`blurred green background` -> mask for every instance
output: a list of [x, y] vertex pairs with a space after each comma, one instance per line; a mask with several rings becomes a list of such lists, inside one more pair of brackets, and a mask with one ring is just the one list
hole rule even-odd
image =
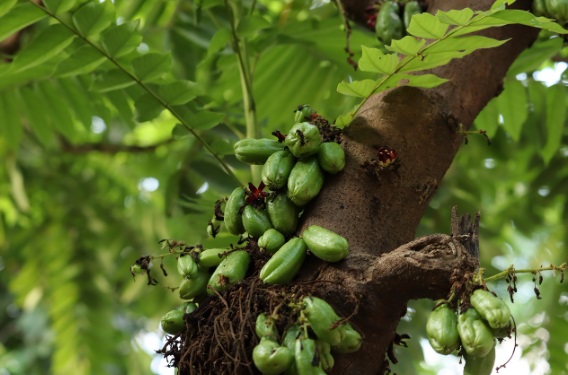
[[[97, 54], [81, 38], [54, 40], [59, 20], [39, 14], [21, 36], [22, 47], [13, 62], [10, 54], [0, 56], [0, 231], [0, 374], [137, 374], [174, 373], [154, 352], [163, 342], [158, 318], [179, 303], [177, 295], [166, 288], [179, 284], [171, 259], [164, 261], [172, 276], [165, 278], [155, 271], [159, 286], [148, 287], [143, 276], [133, 281], [128, 268], [139, 256], [163, 253], [157, 241], [167, 238], [208, 246], [225, 245], [235, 239], [225, 234], [210, 240], [205, 233], [215, 200], [233, 190], [236, 183], [171, 114], [156, 103], [143, 100], [143, 90], [134, 81], [115, 76], [116, 65]], [[471, 135], [435, 194], [416, 234], [449, 233], [450, 208], [457, 204], [461, 213], [481, 211], [481, 262], [488, 276], [508, 267], [530, 268], [567, 262], [566, 235], [568, 227], [568, 135], [566, 129], [566, 48], [560, 37], [543, 33], [535, 44], [519, 58], [505, 79], [505, 91], [485, 108], [476, 121], [475, 128], [487, 130], [493, 144], [489, 146], [481, 136]], [[231, 47], [230, 19], [225, 2], [180, 0], [95, 2], [46, 0], [64, 23], [85, 3], [103, 20], [88, 39], [105, 48], [124, 35], [131, 37], [114, 50], [117, 60], [125, 67], [136, 66], [136, 58], [154, 53], [168, 63], [155, 66], [156, 77], [147, 86], [160, 91], [162, 83], [184, 80], [196, 94], [184, 107], [200, 134], [235, 172], [241, 183], [250, 180], [250, 170], [231, 155], [231, 144], [246, 134], [242, 92], [235, 53]], [[276, 129], [286, 132], [293, 124], [293, 109], [308, 102], [329, 120], [351, 109], [355, 102], [335, 92], [339, 81], [364, 77], [346, 62], [344, 24], [333, 4], [323, 0], [253, 1], [232, 2], [232, 11], [242, 17], [236, 32], [246, 44], [251, 67], [258, 122], [264, 136]], [[500, 374], [568, 374], [568, 290], [558, 276], [546, 271], [539, 301], [535, 298], [531, 276], [520, 276], [513, 310], [519, 333], [515, 358]], [[408, 348], [396, 348], [400, 363], [391, 369], [400, 374], [454, 374], [459, 366], [457, 358], [443, 359], [424, 344], [426, 318], [433, 305], [432, 301], [414, 301], [398, 330], [411, 336]], [[8, 20], [35, 14], [28, 1], [8, 1], [0, 7], [0, 40], [11, 34]], [[362, 45], [379, 46], [372, 32], [354, 26], [349, 43], [357, 59]], [[499, 348], [497, 364], [505, 362], [512, 349], [511, 340]], [[508, 298], [504, 282], [490, 285], [504, 298]]]

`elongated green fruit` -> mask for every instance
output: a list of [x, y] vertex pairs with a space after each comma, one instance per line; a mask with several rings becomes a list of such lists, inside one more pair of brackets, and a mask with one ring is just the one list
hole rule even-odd
[[296, 323], [289, 327], [288, 327], [283, 337], [282, 344], [292, 350], [294, 350], [295, 346], [295, 340], [299, 338], [302, 334], [302, 331], [300, 327], [297, 323]]
[[304, 313], [312, 329], [319, 339], [325, 341], [333, 346], [340, 344], [345, 335], [345, 326], [343, 325], [336, 326], [336, 324], [340, 319], [333, 309], [325, 300], [311, 296], [303, 298]]
[[180, 254], [178, 258], [177, 265], [177, 269], [179, 274], [185, 277], [190, 278], [195, 277], [199, 270], [198, 266], [191, 254]]
[[415, 14], [420, 14], [422, 10], [418, 2], [416, 1], [410, 1], [404, 5], [404, 10], [403, 17], [404, 25], [406, 29], [409, 27], [412, 16], [417, 15]]
[[294, 359], [297, 373], [300, 375], [310, 375], [315, 374], [320, 375], [320, 374], [324, 375], [325, 373], [322, 368], [317, 357], [316, 346], [315, 340], [308, 338], [302, 338], [300, 339], [296, 339], [295, 346]]
[[390, 45], [393, 39], [398, 39], [402, 38], [404, 32], [403, 21], [399, 15], [399, 4], [392, 1], [386, 1], [382, 4], [377, 17], [375, 31], [379, 39], [386, 45]]
[[475, 357], [470, 355], [466, 353], [464, 356], [466, 363], [464, 369], [463, 375], [492, 375], [493, 367], [495, 363], [495, 346], [494, 346], [487, 355], [483, 357]]
[[476, 289], [470, 298], [471, 305], [475, 308], [482, 318], [486, 320], [491, 328], [496, 329], [505, 327], [509, 324], [511, 317], [511, 313], [505, 302], [488, 291], [481, 289]]
[[305, 242], [300, 238], [295, 237], [291, 239], [278, 250], [268, 261], [261, 270], [259, 275], [260, 279], [269, 284], [284, 284], [292, 280], [302, 266], [306, 254], [307, 248]]
[[491, 330], [487, 324], [482, 319], [478, 312], [474, 308], [470, 308], [458, 316], [458, 332], [461, 340], [462, 346], [469, 355], [477, 357], [484, 357], [489, 353], [495, 344], [495, 340]]
[[335, 174], [343, 170], [345, 166], [345, 153], [342, 147], [338, 143], [332, 142], [325, 142], [320, 145], [317, 157], [321, 168], [328, 173]]
[[433, 349], [440, 354], [446, 355], [451, 353], [458, 349], [460, 342], [457, 327], [457, 317], [455, 313], [447, 304], [444, 304], [439, 306], [433, 311], [429, 315], [426, 326], [427, 337]]
[[546, 0], [545, 2], [547, 11], [549, 16], [553, 18], [562, 24], [566, 23], [568, 20], [568, 2], [565, 0]]
[[227, 290], [232, 285], [240, 281], [244, 280], [250, 261], [250, 256], [245, 250], [238, 250], [232, 252], [225, 257], [213, 273], [208, 283], [207, 293], [212, 294], [214, 293], [212, 289], [219, 291]]
[[235, 143], [234, 148], [236, 158], [250, 164], [260, 165], [265, 163], [269, 157], [271, 155], [275, 152], [280, 151], [284, 149], [284, 144], [272, 139], [254, 139], [250, 138], [241, 140]]
[[359, 350], [362, 344], [362, 337], [360, 333], [352, 327], [351, 323], [344, 323], [345, 331], [345, 335], [339, 344], [333, 347], [336, 352], [344, 354], [347, 353], [351, 353], [355, 352]]
[[185, 299], [191, 299], [206, 293], [206, 288], [210, 275], [206, 270], [200, 270], [195, 277], [191, 278], [192, 279], [185, 278], [181, 281], [180, 286], [178, 291], [180, 298]]
[[313, 225], [304, 230], [302, 237], [306, 243], [310, 251], [317, 257], [328, 262], [336, 262], [345, 258], [348, 254], [348, 242], [345, 238], [334, 232], [316, 225]]
[[225, 226], [230, 233], [236, 235], [244, 233], [245, 231], [242, 221], [242, 209], [245, 204], [246, 195], [245, 191], [242, 187], [238, 187], [232, 192], [227, 201], [225, 206], [224, 217], [224, 222]]
[[296, 163], [291, 172], [287, 183], [288, 190], [287, 195], [294, 204], [300, 207], [304, 206], [319, 193], [323, 185], [324, 179], [323, 172], [318, 163], [317, 158], [313, 157], [304, 160], [300, 160]]
[[265, 209], [258, 209], [252, 206], [248, 205], [243, 209], [242, 219], [244, 227], [247, 233], [253, 237], [258, 238], [264, 234], [268, 229], [272, 228], [268, 213]]
[[294, 358], [293, 352], [286, 347], [281, 346], [276, 342], [267, 338], [262, 338], [259, 344], [257, 344], [253, 350], [253, 362], [257, 368], [262, 374], [269, 375], [274, 375], [281, 374], [289, 368]]
[[174, 335], [183, 332], [185, 329], [185, 322], [183, 318], [185, 312], [178, 310], [172, 310], [165, 314], [161, 319], [161, 326], [163, 330], [167, 333]]
[[295, 157], [300, 158], [308, 157], [317, 153], [321, 142], [321, 136], [317, 127], [307, 122], [304, 122], [296, 124], [291, 128], [286, 137], [284, 143]]
[[289, 236], [295, 232], [297, 228], [299, 216], [298, 207], [287, 197], [286, 193], [279, 193], [276, 197], [267, 200], [267, 211], [271, 222], [275, 229], [277, 230], [285, 236]]
[[296, 162], [296, 158], [287, 150], [279, 151], [272, 154], [267, 160], [262, 169], [262, 180], [270, 190], [278, 190], [285, 187], [290, 173]]
[[221, 262], [223, 258], [223, 254], [229, 251], [229, 249], [223, 248], [210, 248], [212, 249], [207, 249], [200, 252], [199, 257], [199, 268], [205, 269], [211, 267], [218, 266]]
[[319, 356], [320, 362], [322, 369], [328, 371], [332, 369], [334, 365], [334, 359], [331, 353], [331, 346], [326, 342], [322, 340], [316, 340], [316, 349]]
[[258, 240], [258, 246], [263, 249], [265, 249], [267, 253], [272, 254], [276, 252], [285, 243], [285, 239], [284, 235], [279, 232], [275, 229], [271, 228], [266, 231]]
[[176, 309], [188, 314], [192, 312], [197, 309], [197, 305], [195, 303], [191, 302], [184, 302], [184, 303], [177, 307]]
[[264, 337], [269, 338], [276, 341], [278, 335], [274, 320], [273, 318], [266, 313], [262, 313], [257, 316], [255, 327], [255, 331], [258, 337], [261, 339]]

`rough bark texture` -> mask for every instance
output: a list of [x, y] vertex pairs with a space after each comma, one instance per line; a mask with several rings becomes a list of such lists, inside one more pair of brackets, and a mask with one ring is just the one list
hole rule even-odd
[[[431, 90], [403, 87], [375, 95], [362, 108], [344, 134], [347, 163], [345, 171], [329, 182], [306, 213], [303, 227], [314, 224], [323, 226], [339, 233], [350, 240], [350, 254], [346, 261], [335, 264], [320, 264], [313, 260], [301, 279], [329, 280], [346, 285], [361, 297], [360, 311], [352, 322], [365, 336], [364, 346], [358, 353], [337, 357], [333, 374], [369, 374], [384, 373], [384, 357], [395, 334], [396, 327], [409, 299], [420, 298], [438, 298], [447, 295], [451, 286], [450, 277], [455, 269], [474, 270], [478, 259], [469, 255], [458, 239], [442, 235], [429, 236], [411, 242], [429, 199], [450, 165], [463, 139], [456, 131], [459, 123], [469, 128], [476, 116], [491, 98], [499, 94], [506, 71], [517, 56], [535, 40], [538, 31], [526, 27], [513, 26], [492, 29], [481, 34], [500, 39], [513, 38], [499, 48], [483, 50], [436, 70], [436, 74], [448, 78], [450, 82]], [[377, 177], [360, 166], [375, 157], [377, 145], [396, 149], [400, 162], [398, 170], [381, 172]], [[440, 0], [429, 3], [429, 10], [470, 8], [487, 10], [493, 1], [474, 1]], [[344, 0], [345, 10], [358, 20], [369, 2]], [[321, 294], [341, 309], [342, 296]], [[516, 6], [528, 9], [530, 2], [520, 1]]]

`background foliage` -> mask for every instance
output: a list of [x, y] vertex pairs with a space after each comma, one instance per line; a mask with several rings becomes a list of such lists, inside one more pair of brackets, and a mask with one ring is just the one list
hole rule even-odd
[[[27, 1], [15, 0], [0, 4], [0, 41], [23, 28], [22, 47], [15, 55], [3, 55], [0, 73], [0, 185], [0, 374], [57, 374], [148, 374], [157, 370], [151, 362], [160, 316], [178, 303], [177, 296], [164, 287], [177, 285], [176, 275], [160, 279], [159, 287], [147, 287], [142, 277], [133, 282], [127, 269], [138, 256], [159, 253], [158, 239], [173, 238], [209, 246], [226, 244], [235, 239], [223, 234], [213, 241], [204, 234], [214, 200], [232, 190], [238, 181], [225, 173], [217, 158], [231, 167], [241, 184], [250, 180], [250, 172], [231, 155], [231, 143], [247, 134], [230, 16], [224, 1], [123, 0], [105, 1], [45, 0], [47, 12]], [[517, 60], [505, 80], [505, 91], [488, 105], [476, 120], [476, 127], [487, 130], [493, 142], [489, 147], [481, 137], [470, 136], [434, 197], [417, 234], [448, 232], [450, 207], [457, 203], [461, 212], [482, 212], [481, 262], [489, 275], [513, 263], [518, 267], [533, 267], [566, 261], [568, 158], [568, 135], [566, 131], [566, 64], [562, 62], [568, 52], [561, 37], [543, 31], [538, 41]], [[293, 111], [298, 104], [309, 103], [330, 120], [354, 108], [355, 100], [335, 92], [339, 82], [371, 78], [346, 63], [344, 24], [334, 5], [324, 1], [293, 0], [284, 1], [231, 2], [231, 12], [240, 18], [235, 32], [246, 46], [251, 68], [257, 121], [263, 136], [276, 129], [286, 132], [293, 124]], [[518, 340], [527, 363], [555, 374], [567, 373], [568, 297], [565, 286], [546, 274], [541, 300], [535, 300], [530, 277], [523, 279], [513, 308], [521, 335]], [[414, 302], [399, 330], [412, 336], [409, 348], [396, 351], [403, 361], [392, 370], [402, 373], [438, 373], [435, 360], [424, 361], [421, 339], [431, 301]], [[362, 46], [379, 47], [372, 33], [355, 27], [349, 43], [357, 59]], [[211, 156], [190, 132], [199, 135], [215, 155]], [[558, 75], [543, 82], [543, 72], [554, 72]], [[496, 286], [506, 296], [505, 285]]]

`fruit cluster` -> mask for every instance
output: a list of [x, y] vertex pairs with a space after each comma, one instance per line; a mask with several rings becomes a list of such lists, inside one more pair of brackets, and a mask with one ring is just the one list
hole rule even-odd
[[554, 19], [561, 24], [566, 24], [568, 21], [568, 1], [564, 0], [533, 0], [533, 11], [535, 15], [548, 17]]
[[413, 15], [422, 13], [422, 9], [418, 1], [399, 2], [395, 1], [383, 1], [376, 15], [371, 15], [369, 21], [371, 21], [369, 24], [374, 26], [376, 34], [380, 41], [385, 45], [389, 45], [395, 39], [401, 39], [405, 34], [407, 28], [409, 27], [411, 19]]
[[348, 323], [341, 323], [341, 319], [330, 305], [322, 299], [312, 296], [308, 296], [303, 298], [298, 305], [299, 315], [297, 322], [286, 328], [284, 334], [279, 334], [276, 323], [278, 315], [275, 311], [271, 314], [263, 313], [259, 314], [256, 321], [255, 330], [260, 341], [253, 350], [253, 363], [262, 374], [273, 375], [284, 373], [289, 374], [324, 374], [334, 366], [334, 359], [331, 351], [338, 353], [351, 353], [360, 349], [362, 339], [361, 335]]
[[458, 314], [446, 303], [439, 305], [428, 317], [426, 328], [428, 339], [432, 347], [436, 352], [446, 355], [456, 352], [461, 347], [466, 363], [463, 374], [487, 375], [491, 374], [495, 359], [495, 339], [501, 339], [510, 335], [512, 328], [510, 310], [503, 300], [495, 296], [490, 292], [483, 289], [476, 289], [470, 297], [470, 306]]

